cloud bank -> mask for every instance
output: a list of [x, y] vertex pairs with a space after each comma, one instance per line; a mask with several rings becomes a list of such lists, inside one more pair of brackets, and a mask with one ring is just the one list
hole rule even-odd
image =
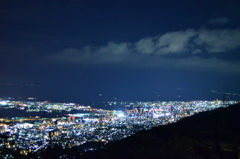
[[[115, 64], [139, 67], [157, 67], [177, 69], [189, 69], [199, 71], [211, 71], [227, 73], [233, 73], [240, 74], [240, 62], [231, 62], [224, 59], [218, 59], [214, 56], [221, 53], [229, 54], [240, 47], [240, 29], [230, 29], [214, 30], [202, 29], [198, 30], [190, 29], [180, 31], [170, 32], [157, 36], [143, 38], [134, 43], [124, 42], [121, 43], [111, 42], [104, 46], [100, 46], [96, 47], [92, 46], [86, 46], [81, 49], [73, 48], [70, 47], [60, 52], [52, 54], [48, 57], [48, 60], [69, 63], [74, 63], [86, 65], [103, 64]], [[201, 56], [205, 54], [204, 58]]]

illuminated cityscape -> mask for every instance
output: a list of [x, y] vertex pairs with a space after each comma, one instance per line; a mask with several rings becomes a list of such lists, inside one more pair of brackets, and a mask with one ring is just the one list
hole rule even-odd
[[[99, 109], [93, 108], [89, 106], [84, 106], [74, 103], [50, 103], [47, 101], [43, 102], [21, 101], [16, 101], [0, 100], [1, 110], [25, 111], [26, 116], [11, 117], [0, 118], [1, 124], [1, 130], [2, 141], [0, 146], [1, 152], [5, 149], [16, 151], [18, 150], [22, 155], [41, 152], [51, 145], [60, 145], [67, 148], [77, 147], [81, 153], [82, 153], [99, 149], [104, 149], [107, 144], [130, 136], [141, 130], [147, 130], [160, 125], [164, 125], [176, 122], [185, 117], [193, 115], [197, 113], [215, 109], [220, 107], [224, 107], [223, 102], [219, 100], [211, 101], [195, 101], [185, 102], [181, 101], [151, 102], [106, 102], [109, 106], [119, 104], [124, 107], [124, 111]], [[30, 112], [38, 112], [39, 116], [27, 116]], [[226, 105], [238, 103], [235, 101], [226, 101]], [[54, 114], [55, 111], [55, 117], [46, 117], [50, 114]], [[79, 113], [69, 113], [74, 110]], [[2, 154], [3, 157], [11, 154]]]

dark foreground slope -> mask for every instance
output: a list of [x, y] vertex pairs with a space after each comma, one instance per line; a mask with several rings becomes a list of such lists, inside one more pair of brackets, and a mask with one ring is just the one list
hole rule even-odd
[[148, 159], [152, 158], [156, 159], [160, 158], [165, 159], [177, 159], [182, 158], [191, 159], [195, 158], [200, 159], [206, 159], [211, 158], [215, 159], [219, 158], [228, 159], [226, 158], [235, 159], [240, 158], [240, 103], [226, 108], [221, 108], [211, 111], [205, 112], [189, 117], [183, 119], [176, 123], [158, 127], [147, 130], [141, 131], [130, 137], [122, 140], [111, 145], [104, 150], [101, 150], [84, 154], [79, 158], [88, 158], [121, 159], [125, 158], [138, 159]]

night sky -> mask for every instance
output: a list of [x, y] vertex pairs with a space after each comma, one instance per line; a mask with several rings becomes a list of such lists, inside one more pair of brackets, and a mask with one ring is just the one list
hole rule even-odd
[[[203, 1], [163, 0], [159, 1], [155, 0], [55, 0], [36, 0], [32, 1], [18, 0], [1, 0], [0, 7], [0, 97], [35, 97], [39, 100], [47, 100], [57, 102], [91, 103], [95, 101], [138, 101], [191, 100], [209, 100], [222, 99], [223, 94], [211, 91], [235, 93], [240, 93], [240, 0], [209, 0]], [[228, 97], [233, 100], [240, 100], [240, 96], [234, 95]]]

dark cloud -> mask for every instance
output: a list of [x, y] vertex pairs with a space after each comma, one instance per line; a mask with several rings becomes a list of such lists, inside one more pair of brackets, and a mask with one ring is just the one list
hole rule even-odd
[[83, 47], [85, 48], [80, 49], [72, 48], [68, 48], [58, 53], [50, 55], [48, 58], [50, 60], [63, 62], [67, 62], [85, 64], [93, 64], [112, 63], [116, 63], [124, 61], [131, 53], [131, 44], [127, 43], [120, 43], [110, 42], [105, 46], [96, 47], [88, 46]]
[[176, 54], [183, 53], [189, 51], [189, 43], [191, 39], [192, 38], [197, 35], [196, 31], [195, 31], [191, 29], [187, 29], [189, 30], [182, 31], [170, 32], [163, 34], [163, 35], [152, 38], [150, 37], [144, 38], [139, 41], [135, 43], [136, 50], [140, 53], [145, 54], [159, 54], [157, 55], [166, 54], [172, 54], [170, 53]]
[[173, 67], [176, 69], [181, 69], [198, 71], [213, 72], [215, 72], [227, 74], [240, 74], [240, 62], [232, 62], [224, 60], [219, 59], [214, 57], [208, 58], [203, 58], [195, 56], [191, 57], [189, 57], [177, 59], [168, 59], [166, 63], [168, 66], [169, 67]]
[[197, 45], [202, 46], [204, 46], [209, 53], [219, 53], [232, 50], [239, 47], [240, 45], [240, 29], [231, 29], [215, 30], [211, 30], [203, 29], [199, 31], [198, 36], [194, 41]]
[[[188, 29], [183, 31], [170, 32], [154, 37], [146, 37], [134, 43], [123, 42], [121, 43], [109, 42], [108, 45], [95, 47], [91, 46], [86, 46], [82, 49], [68, 48], [60, 52], [49, 55], [47, 60], [67, 63], [88, 64], [92, 65], [95, 64], [115, 64], [126, 65], [136, 67], [156, 67], [178, 69], [188, 69], [196, 71], [212, 71], [224, 73], [231, 73], [240, 74], [240, 63], [238, 62], [233, 63], [230, 61], [215, 58], [212, 53], [223, 53], [227, 51], [232, 51], [240, 46], [240, 29], [234, 29], [212, 30], [204, 29], [196, 30], [192, 29]], [[208, 53], [208, 57], [202, 59], [201, 55]], [[184, 54], [184, 58], [180, 56]]]

